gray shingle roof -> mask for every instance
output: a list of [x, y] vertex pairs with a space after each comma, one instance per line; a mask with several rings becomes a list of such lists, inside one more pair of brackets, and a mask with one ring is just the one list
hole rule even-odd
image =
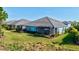
[[29, 23], [28, 22], [28, 26], [44, 26], [49, 27], [47, 26], [52, 26], [50, 22], [49, 24], [49, 20], [45, 17], [43, 18], [41, 18], [37, 20], [33, 21]]
[[48, 27], [52, 27], [53, 26], [57, 28], [61, 27], [65, 27], [65, 24], [57, 20], [53, 19], [49, 17], [45, 17], [41, 18], [37, 20], [33, 21], [29, 23], [28, 22], [28, 26], [37, 26]]
[[11, 25], [15, 25], [13, 24], [17, 21], [13, 20], [15, 21], [7, 21], [6, 24]]
[[17, 21], [15, 25], [28, 25], [26, 24], [30, 22], [30, 21], [25, 19], [21, 19]]
[[25, 19], [21, 19], [16, 21], [10, 21], [6, 23], [9, 25], [25, 25], [31, 21]]
[[50, 18], [48, 18], [50, 22], [51, 22], [54, 27], [59, 28], [67, 26], [62, 22], [51, 18]]

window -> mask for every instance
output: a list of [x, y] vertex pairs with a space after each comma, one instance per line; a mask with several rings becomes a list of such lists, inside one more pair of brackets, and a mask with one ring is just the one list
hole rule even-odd
[[57, 33], [58, 32], [56, 27], [55, 29], [55, 33]]

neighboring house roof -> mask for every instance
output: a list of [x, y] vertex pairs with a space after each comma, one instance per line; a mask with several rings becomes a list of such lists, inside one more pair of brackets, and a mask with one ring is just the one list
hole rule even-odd
[[15, 21], [7, 21], [6, 24], [11, 25], [15, 25], [13, 24], [17, 21], [13, 20]]
[[6, 23], [9, 25], [25, 25], [31, 21], [25, 19], [21, 19], [16, 21], [10, 21]]
[[28, 26], [39, 26], [46, 27], [50, 27], [55, 26], [53, 27], [58, 28], [65, 27], [65, 24], [57, 20], [53, 19], [49, 17], [45, 17], [41, 18], [37, 20], [33, 21], [29, 23], [28, 22]]
[[30, 21], [25, 19], [21, 19], [17, 21], [15, 25], [28, 25], [26, 24], [30, 22]]
[[71, 22], [69, 21], [64, 21], [62, 22], [66, 25], [71, 24]]

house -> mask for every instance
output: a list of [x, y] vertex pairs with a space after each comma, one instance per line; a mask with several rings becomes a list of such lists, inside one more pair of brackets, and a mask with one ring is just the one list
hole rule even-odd
[[21, 20], [11, 21], [7, 22], [8, 27], [11, 29], [17, 29], [18, 28], [22, 29], [26, 28], [26, 24], [30, 22], [29, 20], [23, 19], [19, 19]]
[[27, 23], [31, 22], [30, 21], [25, 19], [21, 19], [17, 21], [15, 25], [16, 27], [14, 28], [21, 28], [22, 30], [26, 28]]
[[16, 21], [15, 20], [13, 21], [7, 21], [6, 23], [8, 27], [9, 28], [6, 28], [10, 30], [15, 29], [15, 25]]
[[66, 25], [66, 29], [69, 29], [67, 28], [71, 27], [71, 21], [64, 21], [62, 22]]
[[41, 18], [37, 20], [31, 22], [27, 24], [26, 29], [26, 31], [39, 33], [40, 34], [49, 35], [53, 35], [59, 33], [59, 34], [63, 33], [66, 26], [64, 23], [57, 20], [53, 19], [49, 17], [44, 17], [42, 18]]

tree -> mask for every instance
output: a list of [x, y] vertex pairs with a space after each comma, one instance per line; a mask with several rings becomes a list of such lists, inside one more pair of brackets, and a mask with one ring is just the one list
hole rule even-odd
[[5, 10], [4, 12], [4, 10], [1, 6], [0, 9], [0, 35], [1, 33], [2, 25], [3, 25], [5, 20], [8, 18], [8, 14], [7, 14]]
[[79, 31], [79, 22], [74, 21], [74, 22], [71, 23], [71, 25]]

